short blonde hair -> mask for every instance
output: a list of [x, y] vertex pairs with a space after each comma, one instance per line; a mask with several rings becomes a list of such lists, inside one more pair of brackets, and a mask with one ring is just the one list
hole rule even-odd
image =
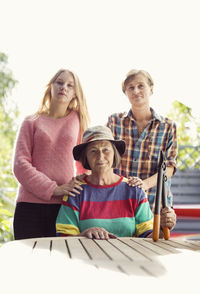
[[129, 71], [126, 76], [123, 82], [122, 83], [122, 91], [125, 93], [127, 83], [135, 77], [136, 75], [141, 74], [145, 77], [146, 77], [148, 83], [150, 87], [155, 85], [154, 84], [154, 83], [152, 78], [148, 72], [143, 70], [142, 70], [133, 69]]
[[87, 106], [86, 101], [78, 76], [73, 72], [67, 69], [60, 69], [52, 78], [47, 85], [47, 88], [44, 94], [41, 105], [38, 110], [36, 114], [38, 115], [43, 114], [48, 114], [50, 109], [51, 101], [51, 86], [56, 80], [61, 73], [66, 72], [70, 73], [74, 79], [75, 87], [76, 98], [71, 100], [67, 109], [66, 108], [66, 112], [69, 111], [77, 111], [78, 115], [79, 115], [81, 131], [83, 133], [87, 128], [89, 124], [90, 120], [90, 118]]

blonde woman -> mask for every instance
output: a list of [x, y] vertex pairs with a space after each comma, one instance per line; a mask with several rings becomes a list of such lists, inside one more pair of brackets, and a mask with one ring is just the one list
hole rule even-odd
[[[14, 235], [15, 239], [22, 239], [40, 237], [56, 236], [55, 223], [63, 195], [73, 195], [80, 192], [81, 188], [78, 180], [73, 178], [75, 174], [75, 167], [72, 153], [73, 147], [81, 142], [82, 135], [89, 123], [89, 116], [86, 102], [79, 79], [73, 72], [65, 69], [60, 69], [48, 83], [42, 102], [41, 106], [36, 114], [27, 117], [22, 124], [18, 136], [16, 143], [14, 162], [14, 174], [20, 184], [18, 194], [14, 218]], [[84, 171], [80, 163], [76, 163], [76, 170], [79, 175]]]

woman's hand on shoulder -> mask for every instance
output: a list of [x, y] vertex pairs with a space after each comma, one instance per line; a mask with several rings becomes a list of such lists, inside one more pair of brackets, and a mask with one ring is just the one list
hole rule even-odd
[[76, 175], [76, 177], [75, 178], [79, 181], [84, 181], [84, 179], [85, 177], [90, 175], [91, 173], [91, 171], [90, 170], [86, 170], [88, 171], [82, 174]]
[[81, 180], [80, 182], [77, 178], [73, 177], [71, 181], [67, 183], [56, 187], [56, 189], [54, 191], [53, 196], [65, 196], [63, 195], [70, 196], [75, 196], [76, 194], [80, 194], [80, 191], [84, 189], [81, 186]]
[[84, 231], [80, 234], [80, 236], [84, 236], [90, 239], [95, 239], [108, 240], [110, 238], [118, 238], [115, 235], [110, 233], [103, 228], [99, 227], [92, 227], [90, 228], [89, 228]]
[[89, 174], [85, 173], [83, 174], [76, 175], [75, 179], [81, 182], [85, 180], [83, 179]]

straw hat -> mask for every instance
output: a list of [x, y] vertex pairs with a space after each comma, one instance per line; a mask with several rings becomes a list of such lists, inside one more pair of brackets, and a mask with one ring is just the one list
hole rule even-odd
[[124, 153], [126, 148], [125, 141], [121, 140], [114, 140], [111, 130], [108, 127], [104, 126], [95, 126], [90, 128], [89, 128], [84, 132], [82, 140], [82, 143], [78, 145], [73, 148], [73, 153], [74, 159], [78, 161], [80, 158], [83, 151], [89, 143], [94, 141], [105, 140], [109, 141], [114, 144], [118, 151], [121, 157]]

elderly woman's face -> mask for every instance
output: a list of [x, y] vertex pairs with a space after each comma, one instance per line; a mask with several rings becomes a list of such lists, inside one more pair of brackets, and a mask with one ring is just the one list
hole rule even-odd
[[95, 172], [103, 171], [107, 171], [110, 169], [112, 169], [114, 157], [114, 151], [111, 143], [112, 142], [104, 140], [106, 141], [96, 141], [89, 143], [86, 150], [86, 154], [87, 160], [92, 171], [97, 171]]

